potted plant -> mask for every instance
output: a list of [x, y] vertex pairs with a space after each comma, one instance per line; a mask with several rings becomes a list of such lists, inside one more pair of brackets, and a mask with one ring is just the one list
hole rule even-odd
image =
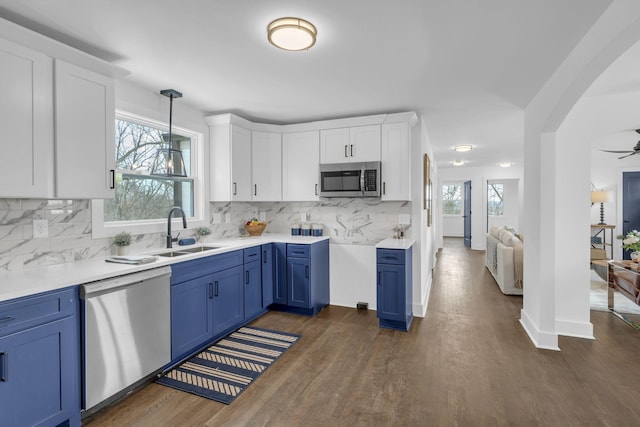
[[196, 233], [199, 237], [199, 240], [204, 240], [206, 237], [207, 236], [211, 234], [211, 232], [210, 228], [206, 227], [200, 227], [196, 228]]
[[618, 236], [617, 235], [618, 239], [622, 239], [622, 246], [624, 249], [632, 251], [630, 255], [632, 261], [637, 262], [640, 260], [640, 232], [636, 230], [633, 230], [628, 232], [625, 236]]
[[131, 242], [131, 234], [127, 232], [121, 232], [116, 234], [114, 238], [114, 242], [117, 247], [117, 251], [118, 255], [124, 255], [128, 254], [128, 247]]

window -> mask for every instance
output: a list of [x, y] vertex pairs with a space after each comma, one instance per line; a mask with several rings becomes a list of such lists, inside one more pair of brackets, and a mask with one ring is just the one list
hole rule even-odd
[[461, 215], [462, 211], [462, 204], [461, 185], [457, 184], [450, 184], [448, 185], [443, 185], [442, 190], [442, 204], [443, 214], [448, 215]]
[[504, 200], [503, 196], [504, 192], [504, 185], [500, 183], [488, 183], [487, 207], [487, 211], [489, 216], [504, 216]]
[[171, 148], [181, 150], [185, 165], [186, 177], [155, 175], [151, 174], [153, 163], [159, 148], [168, 148], [168, 125], [125, 113], [117, 113], [115, 124], [115, 146], [116, 166], [115, 199], [93, 200], [92, 206], [93, 237], [107, 237], [124, 230], [137, 234], [162, 231], [166, 227], [167, 215], [172, 206], [181, 206], [189, 220], [188, 224], [190, 228], [202, 225], [205, 217], [205, 207], [203, 191], [200, 183], [203, 167], [202, 158], [198, 155], [202, 150], [202, 135], [182, 128], [172, 127]]
[[190, 176], [190, 163], [191, 141], [190, 137], [172, 133], [172, 148], [181, 150], [184, 158], [187, 178], [150, 175], [158, 149], [168, 147], [168, 134], [161, 129], [122, 119], [116, 118], [116, 179], [115, 198], [104, 202], [104, 221], [109, 222], [145, 220], [166, 218], [167, 213], [172, 206], [180, 206], [188, 217], [193, 217], [193, 180]]

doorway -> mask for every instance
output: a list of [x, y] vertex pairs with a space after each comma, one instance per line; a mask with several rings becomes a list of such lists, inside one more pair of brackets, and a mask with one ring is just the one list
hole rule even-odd
[[471, 206], [471, 181], [465, 181], [464, 184], [464, 199], [463, 203], [464, 207], [464, 216], [463, 214], [464, 222], [464, 244], [467, 248], [471, 248], [471, 213], [472, 215]]
[[487, 222], [487, 232], [494, 226], [502, 228], [505, 226], [520, 231], [519, 220], [519, 194], [518, 190], [519, 184], [519, 179], [499, 179], [497, 180], [487, 180]]

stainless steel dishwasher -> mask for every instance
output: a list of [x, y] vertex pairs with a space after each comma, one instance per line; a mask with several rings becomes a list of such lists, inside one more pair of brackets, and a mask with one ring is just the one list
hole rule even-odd
[[170, 267], [162, 267], [82, 285], [80, 295], [83, 301], [84, 317], [83, 331], [84, 337], [84, 409], [88, 410], [101, 403], [113, 400], [135, 383], [155, 373], [170, 362], [171, 355], [170, 340]]

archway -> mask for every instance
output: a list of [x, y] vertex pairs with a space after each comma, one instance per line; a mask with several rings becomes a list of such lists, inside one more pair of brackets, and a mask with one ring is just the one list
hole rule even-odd
[[589, 203], [590, 181], [590, 166], [589, 150], [580, 150], [580, 141], [562, 133], [562, 126], [578, 100], [595, 80], [611, 63], [640, 39], [640, 3], [623, 0], [614, 0], [608, 8], [536, 96], [525, 111], [525, 162], [524, 185], [525, 190], [523, 228], [526, 239], [524, 267], [524, 298], [520, 321], [535, 345], [540, 348], [558, 350], [558, 335], [594, 338], [589, 316], [589, 295], [583, 284], [588, 278], [589, 271], [583, 267], [589, 263], [589, 211], [574, 208]]

